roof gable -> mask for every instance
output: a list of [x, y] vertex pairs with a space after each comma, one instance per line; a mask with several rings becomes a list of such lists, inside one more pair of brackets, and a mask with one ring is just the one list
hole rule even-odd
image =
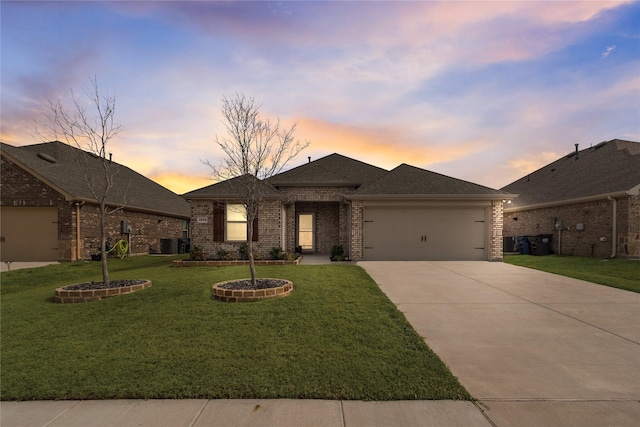
[[364, 185], [353, 194], [359, 196], [369, 195], [374, 196], [495, 196], [499, 199], [507, 193], [430, 171], [405, 164], [402, 164], [386, 174], [377, 180]]
[[218, 182], [208, 186], [188, 192], [181, 197], [188, 199], [244, 199], [244, 189], [249, 185], [254, 186], [257, 193], [267, 198], [278, 197], [282, 194], [269, 183], [258, 179], [251, 175], [245, 175]]
[[376, 179], [384, 175], [387, 171], [381, 168], [335, 153], [302, 165], [282, 173], [275, 175], [267, 180], [275, 186], [292, 186], [315, 185], [348, 186], [358, 186]]
[[523, 206], [531, 206], [541, 204], [628, 191], [640, 185], [640, 143], [616, 139], [600, 143], [592, 147], [571, 153], [512, 183], [502, 188], [502, 190], [520, 195], [513, 201], [510, 209]]
[[[1, 142], [2, 154], [7, 155], [30, 173], [53, 187], [68, 198], [89, 201], [96, 201], [87, 184], [85, 175], [79, 167], [77, 162], [85, 163], [90, 170], [100, 171], [102, 167], [102, 160], [94, 155], [66, 144], [58, 142], [45, 143], [16, 147]], [[190, 214], [190, 208], [187, 202], [175, 193], [125, 166], [111, 161], [108, 166], [114, 174], [114, 186], [109, 195], [107, 202], [111, 204], [123, 204], [130, 208], [138, 209], [187, 218]]]

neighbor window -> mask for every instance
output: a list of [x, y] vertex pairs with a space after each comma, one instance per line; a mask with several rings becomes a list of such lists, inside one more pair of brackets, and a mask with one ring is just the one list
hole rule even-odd
[[226, 204], [226, 241], [247, 241], [247, 224], [246, 209], [244, 205], [240, 204]]
[[187, 220], [183, 220], [182, 225], [183, 238], [185, 238], [185, 239], [189, 237], [189, 221]]

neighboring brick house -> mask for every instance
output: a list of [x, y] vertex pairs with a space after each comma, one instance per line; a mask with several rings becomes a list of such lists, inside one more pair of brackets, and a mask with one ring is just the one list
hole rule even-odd
[[504, 206], [504, 236], [552, 235], [551, 249], [557, 254], [593, 257], [640, 257], [640, 143], [615, 139], [581, 150], [576, 150], [548, 165], [506, 186], [502, 190], [519, 195], [511, 203]]
[[[253, 228], [259, 232], [254, 237], [256, 252], [265, 257], [271, 248], [279, 246], [291, 253], [299, 246], [304, 253], [328, 254], [334, 245], [341, 245], [352, 260], [485, 260], [498, 261], [502, 259], [502, 201], [512, 197], [507, 193], [403, 164], [389, 171], [337, 154], [333, 154], [276, 175], [262, 182], [264, 196]], [[232, 180], [214, 184], [182, 195], [191, 203], [191, 243], [200, 247], [212, 258], [219, 249], [236, 250], [246, 239], [247, 225], [238, 214], [243, 209]]]
[[[91, 253], [100, 247], [100, 209], [87, 184], [87, 179], [76, 160], [88, 161], [88, 167], [97, 172], [102, 166], [101, 159], [59, 141], [18, 147], [1, 143], [1, 192], [0, 215], [2, 220], [1, 261], [72, 261], [90, 258]], [[132, 170], [115, 162], [110, 162], [109, 166], [114, 172], [114, 186], [108, 201], [109, 209], [124, 207], [107, 217], [107, 234], [113, 243], [123, 238], [130, 241], [130, 252], [135, 255], [161, 251], [161, 239], [171, 239], [187, 237], [190, 208], [184, 199], [167, 189]]]

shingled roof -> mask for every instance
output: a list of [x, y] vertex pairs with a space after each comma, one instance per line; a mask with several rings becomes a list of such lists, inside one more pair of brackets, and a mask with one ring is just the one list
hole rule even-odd
[[335, 153], [297, 167], [285, 172], [275, 175], [267, 180], [276, 187], [285, 186], [320, 186], [324, 185], [337, 186], [358, 186], [376, 179], [387, 173], [384, 169]]
[[[60, 142], [49, 142], [17, 147], [4, 143], [0, 143], [2, 155], [26, 171], [61, 193], [68, 200], [96, 202], [95, 197], [91, 193], [84, 175], [78, 163], [79, 158], [91, 170], [99, 171], [102, 166], [102, 159], [89, 153]], [[108, 165], [114, 173], [115, 183], [107, 202], [114, 205], [124, 204], [129, 209], [139, 210], [187, 219], [190, 215], [190, 206], [185, 200], [173, 192], [125, 166], [111, 161]]]
[[[373, 197], [444, 198], [476, 198], [491, 199], [512, 198], [511, 194], [408, 165], [403, 164], [390, 171], [335, 153], [297, 167], [269, 178], [264, 183], [263, 194], [267, 196], [275, 196], [280, 193], [277, 187], [302, 186], [319, 187], [323, 186], [352, 187], [358, 188], [346, 197], [353, 199], [364, 199]], [[237, 178], [227, 181], [223, 181], [191, 192], [182, 196], [188, 199], [195, 198], [230, 199], [238, 195], [237, 187], [234, 183]]]
[[542, 168], [502, 188], [502, 190], [519, 194], [509, 207], [509, 210], [585, 198], [637, 192], [640, 187], [640, 143], [631, 141], [616, 139], [602, 142], [592, 147], [578, 151], [574, 151]]
[[182, 196], [187, 199], [222, 199], [231, 200], [244, 198], [243, 189], [248, 185], [256, 185], [260, 194], [266, 198], [279, 197], [283, 194], [266, 181], [261, 181], [251, 175], [244, 175], [242, 176], [233, 178], [210, 185], [187, 193]]
[[499, 199], [512, 196], [508, 193], [482, 186], [477, 184], [443, 175], [430, 171], [405, 164], [402, 164], [378, 179], [364, 185], [348, 198], [364, 198], [372, 196], [381, 197], [464, 197]]

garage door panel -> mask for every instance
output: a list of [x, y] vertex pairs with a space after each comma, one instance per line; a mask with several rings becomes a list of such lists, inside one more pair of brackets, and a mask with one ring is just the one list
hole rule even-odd
[[486, 225], [484, 208], [409, 208], [405, 209], [391, 208], [369, 208], [365, 210], [364, 235], [364, 259], [369, 260], [486, 260]]
[[58, 215], [57, 208], [15, 207], [2, 207], [0, 211], [0, 229], [2, 237], [0, 245], [1, 261], [19, 261], [23, 262], [34, 261], [58, 261]]

